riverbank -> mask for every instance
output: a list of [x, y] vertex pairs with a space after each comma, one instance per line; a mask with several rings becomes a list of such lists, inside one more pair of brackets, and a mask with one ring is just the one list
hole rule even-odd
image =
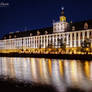
[[26, 89], [26, 91], [35, 92], [45, 92], [43, 91], [50, 92], [56, 92], [54, 88], [52, 86], [43, 84], [33, 83], [34, 82], [30, 83], [22, 81], [14, 80], [10, 79], [6, 79], [0, 78], [0, 89], [6, 90], [7, 88], [7, 91], [11, 91], [11, 89], [19, 89], [17, 90], [22, 89], [20, 90], [24, 89], [22, 90]]
[[0, 53], [0, 57], [31, 57], [40, 58], [44, 58], [57, 59], [69, 59], [82, 60], [92, 60], [92, 55], [86, 54], [27, 54], [21, 53], [23, 54], [15, 53], [6, 54], [4, 53]]
[[[24, 90], [22, 91], [35, 92], [58, 92], [55, 87], [54, 87], [50, 85], [43, 84], [33, 83], [27, 83], [22, 81], [20, 82], [16, 80], [8, 79], [6, 79], [0, 78], [0, 89], [4, 90], [2, 91], [7, 91], [5, 90], [10, 91], [13, 89], [18, 91], [22, 90], [20, 91]], [[86, 92], [86, 91], [83, 90], [78, 88], [66, 87], [66, 91], [64, 92]], [[87, 91], [89, 92], [92, 92], [92, 90], [91, 91]]]

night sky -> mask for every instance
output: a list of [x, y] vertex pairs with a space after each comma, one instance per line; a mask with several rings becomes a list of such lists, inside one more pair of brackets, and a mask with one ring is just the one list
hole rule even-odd
[[0, 0], [0, 4], [2, 2], [10, 4], [7, 6], [0, 7], [0, 37], [10, 32], [22, 31], [27, 30], [43, 28], [52, 26], [52, 22], [53, 20], [58, 21], [59, 19], [60, 14], [61, 16], [61, 7], [63, 6], [65, 10], [65, 15], [67, 18], [67, 20], [68, 22], [72, 20], [74, 22], [81, 21], [89, 19], [92, 19], [92, 0]]

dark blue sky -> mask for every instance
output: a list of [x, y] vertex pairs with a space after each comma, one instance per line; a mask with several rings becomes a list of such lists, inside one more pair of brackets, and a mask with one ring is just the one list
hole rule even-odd
[[59, 20], [59, 17], [61, 13], [61, 7], [64, 6], [65, 10], [65, 16], [66, 16], [68, 21], [72, 20], [73, 22], [78, 21], [86, 20], [88, 19], [92, 19], [92, 1], [90, 0], [0, 0], [0, 3], [3, 2], [9, 3], [9, 6], [1, 7], [0, 8], [0, 37], [5, 34], [6, 34], [10, 32], [23, 31], [25, 30], [25, 26], [28, 30], [31, 29], [36, 29], [45, 27], [52, 26], [52, 20]]

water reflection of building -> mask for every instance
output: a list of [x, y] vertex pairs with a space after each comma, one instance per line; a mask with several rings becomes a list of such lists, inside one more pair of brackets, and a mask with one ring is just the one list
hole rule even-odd
[[60, 92], [66, 92], [66, 86], [62, 76], [61, 75], [60, 70], [59, 72], [60, 68], [60, 64], [59, 66], [60, 62], [61, 61], [55, 60], [53, 58], [52, 63], [52, 83], [53, 83], [55, 88]]
[[32, 58], [31, 61], [31, 67], [32, 77], [34, 81], [40, 83], [45, 84], [43, 83], [48, 84], [50, 83], [50, 80], [48, 68], [48, 60], [47, 63], [45, 59], [39, 59], [35, 58], [37, 59]]
[[[9, 76], [11, 78], [16, 78], [15, 70], [14, 65], [13, 58], [10, 58], [8, 62], [8, 64]], [[7, 62], [7, 61], [6, 60], [6, 62]]]
[[[30, 66], [31, 68], [30, 63], [30, 59], [28, 58], [23, 58], [22, 65], [23, 63], [23, 76], [25, 81], [30, 82], [32, 78], [30, 77], [32, 77], [31, 73], [31, 69]], [[26, 61], [26, 62], [25, 63], [25, 61]]]
[[8, 67], [7, 63], [8, 65], [8, 59], [6, 58], [2, 58], [1, 65], [1, 70], [0, 68], [1, 72], [1, 75], [8, 76], [8, 74], [9, 74], [7, 69]]
[[90, 61], [71, 60], [67, 60], [53, 59], [36, 58], [13, 58], [5, 57], [1, 57], [0, 60], [0, 76], [2, 75], [12, 79], [16, 79], [21, 81], [30, 82], [30, 83], [33, 82], [41, 84], [47, 84], [52, 85], [58, 89], [60, 91], [66, 91], [67, 87], [71, 87], [75, 88], [75, 87], [86, 90], [86, 91], [92, 89], [92, 72], [92, 61], [88, 62]]
[[30, 63], [31, 67], [32, 76], [32, 80], [35, 82], [38, 82], [38, 75], [37, 68], [37, 64], [35, 63], [37, 63], [34, 58], [31, 58], [30, 62], [31, 60], [31, 65]]
[[90, 62], [86, 61], [84, 63], [84, 71], [86, 72], [84, 72], [87, 78], [89, 79], [90, 77], [90, 68], [89, 63]]
[[59, 71], [61, 76], [64, 77], [63, 74], [64, 76], [64, 69], [63, 60], [59, 60]]
[[77, 62], [75, 60], [71, 60], [70, 63], [70, 69], [71, 79], [73, 83], [72, 82], [73, 86], [78, 86], [79, 85], [78, 82], [78, 69]]
[[52, 63], [51, 59], [48, 59], [48, 70], [51, 78], [52, 74]]
[[92, 60], [90, 63], [90, 79], [92, 82]]
[[69, 87], [71, 83], [71, 79], [70, 76], [71, 78], [70, 73], [70, 62], [67, 60], [65, 60], [64, 63], [64, 77], [66, 81], [66, 82], [68, 85]]
[[41, 67], [42, 70], [40, 71], [41, 75], [41, 79], [44, 80], [45, 83], [49, 84], [50, 82], [50, 78], [48, 68], [49, 70], [48, 65], [48, 61], [45, 59], [41, 59], [40, 63]]
[[1, 57], [0, 59], [0, 77], [2, 74], [2, 61], [3, 61]]
[[15, 61], [13, 61], [15, 66], [13, 67], [15, 67], [15, 71], [16, 77], [18, 80], [23, 80], [23, 76], [24, 78], [23, 73], [23, 67], [22, 69], [23, 64], [22, 66], [23, 60], [22, 62], [23, 58], [19, 59], [21, 58], [17, 58], [13, 59]]

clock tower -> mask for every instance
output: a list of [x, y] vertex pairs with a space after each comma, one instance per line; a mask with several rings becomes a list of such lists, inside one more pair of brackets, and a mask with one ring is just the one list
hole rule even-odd
[[67, 31], [68, 26], [68, 22], [66, 22], [66, 17], [64, 15], [64, 8], [62, 8], [61, 14], [59, 22], [54, 22], [53, 25], [53, 31], [54, 33], [58, 33], [62, 32]]

